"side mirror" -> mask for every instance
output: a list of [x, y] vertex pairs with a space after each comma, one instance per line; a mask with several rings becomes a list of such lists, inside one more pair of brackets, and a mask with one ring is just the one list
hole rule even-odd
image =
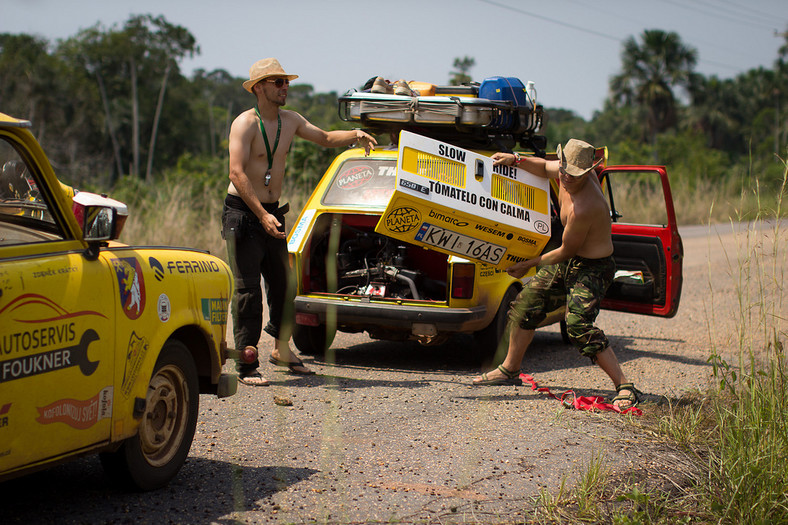
[[83, 233], [84, 240], [91, 242], [96, 242], [114, 240], [119, 237], [128, 216], [128, 210], [126, 205], [108, 197], [87, 192], [79, 192], [73, 198], [73, 211]]

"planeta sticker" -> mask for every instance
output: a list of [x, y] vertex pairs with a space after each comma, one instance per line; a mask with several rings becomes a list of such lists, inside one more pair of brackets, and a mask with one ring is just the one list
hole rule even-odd
[[402, 207], [392, 210], [384, 219], [386, 228], [395, 233], [406, 233], [418, 226], [421, 222], [421, 215], [419, 211], [412, 207]]

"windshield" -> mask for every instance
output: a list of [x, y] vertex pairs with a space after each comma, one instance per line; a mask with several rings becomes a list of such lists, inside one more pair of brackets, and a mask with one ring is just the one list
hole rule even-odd
[[359, 158], [346, 160], [336, 172], [329, 188], [322, 200], [322, 204], [327, 205], [339, 206], [356, 205], [385, 207], [394, 191], [396, 179], [396, 158], [379, 159]]
[[0, 139], [0, 245], [9, 245], [30, 242], [37, 242], [62, 238], [61, 233], [51, 213], [50, 208], [39, 189], [32, 171], [10, 142]]

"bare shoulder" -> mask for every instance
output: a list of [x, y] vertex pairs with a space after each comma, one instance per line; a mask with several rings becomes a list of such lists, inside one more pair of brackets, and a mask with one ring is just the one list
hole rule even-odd
[[581, 194], [582, 198], [573, 198], [572, 209], [576, 219], [583, 220], [588, 220], [592, 219], [599, 214], [609, 214], [609, 209], [607, 203], [600, 192], [594, 188], [586, 187]]
[[232, 131], [241, 133], [253, 128], [256, 124], [257, 118], [253, 109], [250, 109], [243, 112], [236, 117], [233, 121], [231, 128]]
[[293, 110], [286, 110], [280, 109], [280, 115], [282, 119], [283, 125], [293, 126], [297, 128], [307, 122], [306, 118], [297, 112]]

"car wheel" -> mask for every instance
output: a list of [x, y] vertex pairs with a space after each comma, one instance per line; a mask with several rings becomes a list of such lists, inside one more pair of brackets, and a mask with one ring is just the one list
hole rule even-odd
[[501, 352], [501, 360], [505, 354], [508, 344], [508, 335], [506, 332], [506, 328], [508, 321], [508, 312], [511, 304], [515, 299], [520, 290], [515, 286], [510, 286], [504, 294], [497, 312], [490, 324], [485, 328], [473, 334], [475, 338], [480, 351], [481, 355], [485, 357], [493, 357]]
[[158, 359], [148, 387], [145, 408], [137, 435], [125, 441], [116, 452], [101, 454], [101, 461], [109, 475], [123, 484], [132, 486], [142, 490], [152, 490], [166, 485], [177, 473], [185, 461], [193, 439], [198, 413], [199, 397], [197, 371], [192, 357], [185, 345], [178, 341], [167, 341]]
[[326, 325], [310, 326], [296, 324], [293, 333], [293, 341], [300, 352], [309, 355], [323, 356], [333, 341], [335, 332], [332, 332], [330, 336], [327, 333], [327, 329]]

